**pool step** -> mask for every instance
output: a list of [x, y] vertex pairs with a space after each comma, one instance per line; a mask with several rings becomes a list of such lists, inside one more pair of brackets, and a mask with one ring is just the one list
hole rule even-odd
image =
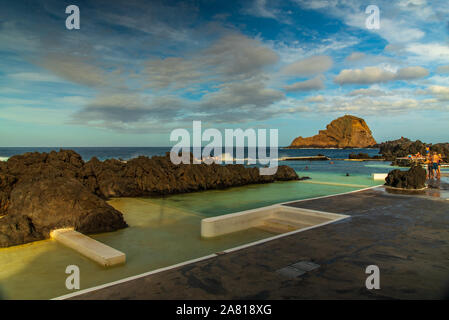
[[263, 223], [259, 228], [260, 229], [274, 233], [284, 233], [311, 226], [312, 224], [299, 222], [290, 220], [274, 218], [270, 218], [272, 219], [266, 219]]
[[294, 207], [287, 203], [254, 209], [208, 218], [202, 219], [201, 224], [201, 238], [211, 238], [249, 229], [256, 228], [277, 234], [295, 231], [299, 231], [305, 228], [308, 228], [343, 219], [348, 217], [346, 215]]
[[126, 254], [95, 240], [70, 228], [66, 228], [64, 229], [59, 229], [53, 230], [50, 234], [53, 239], [91, 259], [100, 264], [106, 267], [122, 264], [126, 262]]
[[283, 220], [293, 221], [299, 223], [310, 225], [320, 224], [329, 221], [334, 219], [328, 215], [313, 213], [315, 212], [308, 212], [304, 210], [300, 212], [300, 215], [297, 211], [281, 210], [277, 213], [278, 218], [282, 219]]

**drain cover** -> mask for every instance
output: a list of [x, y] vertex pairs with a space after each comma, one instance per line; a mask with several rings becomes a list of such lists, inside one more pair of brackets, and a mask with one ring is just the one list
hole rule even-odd
[[302, 270], [306, 272], [311, 271], [320, 267], [320, 265], [314, 263], [309, 261], [300, 261], [290, 266], [297, 269]]
[[307, 272], [300, 270], [299, 270], [290, 266], [286, 266], [288, 267], [285, 267], [276, 271], [276, 273], [288, 278], [297, 278]]
[[296, 278], [300, 276], [301, 276], [307, 272], [311, 271], [320, 267], [320, 265], [314, 263], [309, 261], [301, 261], [296, 263], [280, 269], [275, 272], [287, 278]]

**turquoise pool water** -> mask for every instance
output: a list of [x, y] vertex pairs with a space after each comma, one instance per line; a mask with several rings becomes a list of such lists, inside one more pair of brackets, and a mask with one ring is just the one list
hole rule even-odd
[[[353, 166], [344, 163], [334, 167], [334, 172], [318, 169], [325, 164], [311, 163], [307, 170], [301, 170], [302, 164], [296, 163], [295, 166], [300, 176], [307, 175], [313, 179], [305, 181], [278, 182], [270, 184], [249, 186], [153, 198], [124, 198], [111, 200], [110, 204], [122, 212], [130, 227], [116, 232], [94, 235], [92, 237], [127, 254], [127, 261], [125, 265], [107, 269], [99, 266], [90, 260], [67, 248], [51, 240], [47, 240], [10, 248], [0, 249], [0, 299], [47, 299], [73, 292], [65, 288], [66, 277], [65, 270], [68, 265], [76, 265], [80, 268], [81, 290], [203, 256], [271, 236], [268, 232], [257, 229], [240, 232], [210, 240], [200, 239], [200, 223], [203, 218], [265, 206], [277, 203], [351, 191], [378, 184], [370, 178], [370, 172], [386, 172], [378, 167], [367, 167], [366, 171], [361, 171], [362, 166], [359, 162]], [[344, 174], [349, 170], [350, 177]]]

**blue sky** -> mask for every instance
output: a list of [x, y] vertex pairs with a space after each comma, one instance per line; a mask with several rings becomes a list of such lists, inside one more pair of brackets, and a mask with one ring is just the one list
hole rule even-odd
[[[347, 114], [364, 117], [378, 142], [403, 136], [428, 142], [449, 141], [449, 2], [443, 1], [409, 0], [387, 1], [282, 0], [214, 1], [11, 1], [1, 0], [0, 25], [0, 146], [168, 146], [171, 129], [192, 128], [192, 120], [202, 120], [203, 127], [226, 128], [278, 128], [280, 145], [287, 145], [297, 136], [307, 136], [315, 134], [334, 118]], [[78, 5], [81, 13], [81, 30], [65, 29], [65, 7], [71, 4]], [[367, 29], [365, 9], [370, 3], [380, 7], [380, 26], [378, 30]]]

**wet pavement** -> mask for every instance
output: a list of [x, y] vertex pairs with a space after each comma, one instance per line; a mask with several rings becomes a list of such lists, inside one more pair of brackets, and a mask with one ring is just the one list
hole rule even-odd
[[[289, 206], [305, 208], [349, 215], [348, 219], [284, 237], [205, 260], [76, 296], [74, 299], [445, 299], [449, 298], [449, 202], [446, 198], [448, 184], [446, 178], [441, 181], [438, 189], [430, 188], [422, 193], [399, 194], [388, 192], [383, 187], [347, 194], [289, 203]], [[369, 265], [377, 265], [380, 271], [380, 289], [367, 290], [365, 283], [368, 276], [365, 271]], [[305, 272], [278, 272], [295, 266], [298, 262], [319, 266]]]

